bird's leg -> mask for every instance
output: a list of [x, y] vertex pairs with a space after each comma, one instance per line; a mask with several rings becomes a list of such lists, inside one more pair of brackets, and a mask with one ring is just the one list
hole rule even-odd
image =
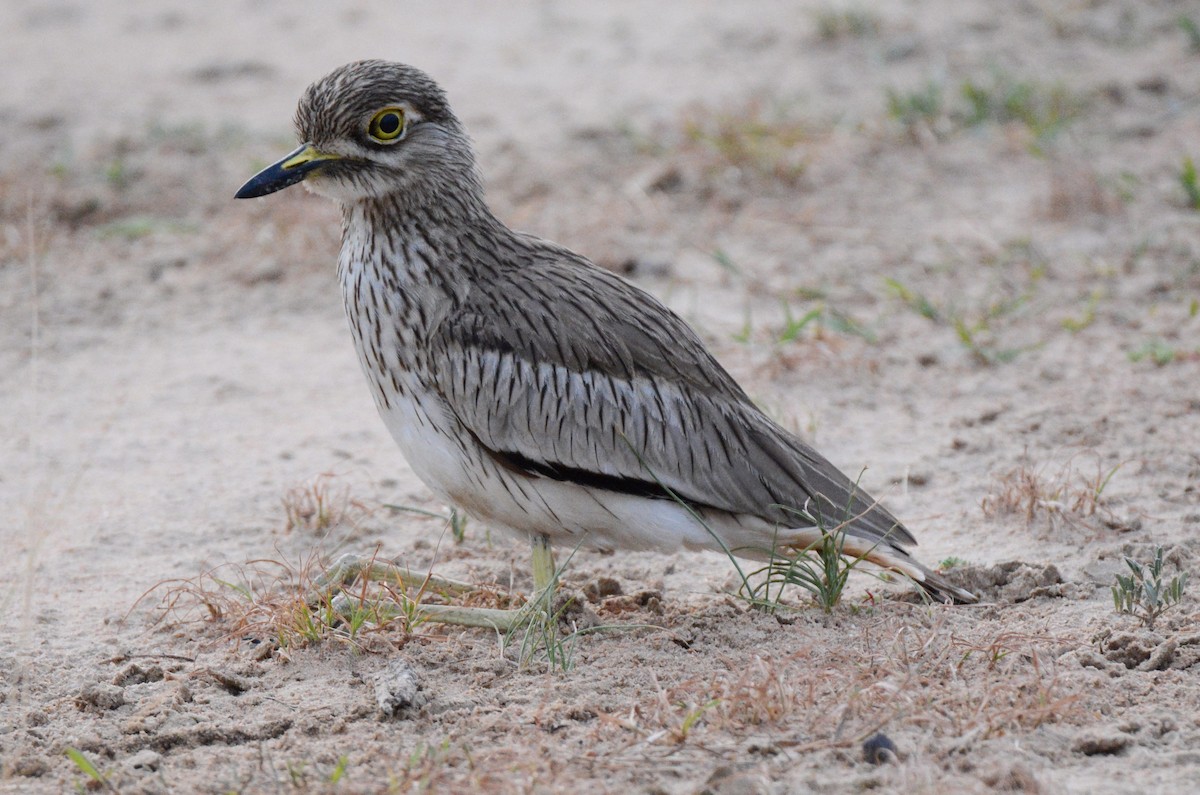
[[557, 573], [549, 537], [543, 534], [533, 536], [532, 543], [532, 565], [535, 591], [534, 598], [540, 597], [544, 591], [553, 586]]
[[417, 609], [420, 618], [434, 622], [464, 626], [491, 628], [505, 633], [528, 624], [538, 611], [549, 616], [553, 591], [557, 584], [557, 572], [549, 539], [546, 535], [539, 534], [532, 538], [532, 565], [534, 581], [534, 591], [525, 605], [516, 609], [477, 608], [440, 605], [419, 605]]
[[[549, 598], [556, 581], [557, 572], [549, 539], [544, 535], [536, 535], [532, 542], [532, 561], [535, 591], [526, 605], [517, 609], [501, 609], [413, 603], [396, 605], [400, 614], [408, 614], [412, 621], [427, 621], [464, 626], [491, 628], [502, 633], [528, 623], [531, 609], [548, 612]], [[473, 590], [470, 585], [427, 575], [417, 575], [399, 566], [356, 555], [344, 555], [316, 581], [313, 593], [316, 600], [328, 600], [335, 611], [344, 616], [356, 608], [356, 600], [341, 590], [361, 576], [365, 579], [398, 584], [406, 588], [425, 589], [460, 594]]]

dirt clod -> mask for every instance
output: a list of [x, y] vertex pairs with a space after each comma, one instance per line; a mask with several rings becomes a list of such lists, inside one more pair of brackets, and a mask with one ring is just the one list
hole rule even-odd
[[1114, 632], [1101, 639], [1101, 650], [1107, 660], [1124, 665], [1127, 669], [1135, 669], [1148, 662], [1165, 642], [1164, 636], [1150, 630], [1140, 629], [1139, 630]]
[[126, 703], [123, 689], [109, 683], [97, 682], [85, 686], [80, 692], [76, 699], [76, 703], [81, 709], [101, 712], [115, 709], [120, 707]]
[[135, 662], [127, 665], [118, 672], [112, 679], [112, 684], [122, 687], [138, 684], [161, 681], [164, 677], [163, 669], [158, 665], [150, 665], [144, 666]]
[[993, 768], [981, 772], [980, 779], [995, 792], [1004, 792], [1023, 793], [1027, 795], [1038, 795], [1044, 791], [1031, 771], [1023, 765], [1017, 764], [1000, 764]]
[[218, 668], [211, 668], [204, 671], [206, 675], [231, 694], [238, 695], [250, 689], [252, 685], [248, 679], [226, 670]]
[[714, 770], [707, 780], [699, 795], [766, 795], [772, 791], [769, 781], [754, 764], [744, 763], [736, 765], [723, 765]]
[[563, 591], [556, 596], [552, 609], [552, 613], [557, 619], [560, 628], [567, 633], [585, 629], [589, 629], [599, 625], [599, 620], [594, 611], [588, 607], [585, 599], [580, 598], [578, 594], [567, 591]]
[[1113, 755], [1121, 753], [1134, 742], [1134, 738], [1128, 734], [1112, 729], [1100, 728], [1086, 731], [1076, 739], [1072, 746], [1075, 751], [1088, 756], [1103, 755]]
[[123, 766], [130, 771], [138, 773], [152, 773], [158, 771], [162, 760], [162, 755], [150, 749], [144, 749], [137, 752], [123, 761]]
[[427, 701], [419, 676], [407, 660], [398, 657], [389, 662], [386, 668], [375, 676], [375, 696], [380, 715], [386, 718], [399, 717], [410, 711], [423, 706]]
[[590, 602], [598, 602], [605, 598], [621, 595], [623, 591], [622, 587], [619, 581], [610, 577], [599, 577], [586, 585], [583, 590], [585, 595]]
[[25, 754], [11, 761], [11, 766], [7, 767], [5, 772], [17, 777], [33, 778], [42, 776], [50, 771], [50, 765], [44, 756]]
[[1017, 603], [1025, 601], [1036, 595], [1058, 595], [1057, 592], [1046, 590], [1063, 582], [1062, 576], [1054, 563], [1032, 564], [1019, 561], [1011, 561], [988, 566], [968, 566], [952, 568], [945, 576], [954, 583], [978, 595], [982, 601], [991, 601], [1003, 603]]

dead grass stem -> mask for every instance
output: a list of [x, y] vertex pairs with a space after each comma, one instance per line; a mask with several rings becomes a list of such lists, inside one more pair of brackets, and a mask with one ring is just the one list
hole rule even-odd
[[1001, 474], [987, 495], [981, 500], [981, 508], [986, 517], [1020, 514], [1030, 526], [1039, 516], [1044, 516], [1052, 528], [1063, 524], [1071, 526], [1083, 524], [1094, 516], [1111, 523], [1116, 521], [1105, 491], [1124, 462], [1107, 469], [1097, 458], [1094, 471], [1081, 473], [1072, 459], [1059, 467], [1038, 466], [1025, 462]]

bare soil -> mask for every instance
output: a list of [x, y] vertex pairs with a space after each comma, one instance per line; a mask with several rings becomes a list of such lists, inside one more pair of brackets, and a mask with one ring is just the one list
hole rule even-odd
[[[1185, 185], [1185, 161], [1200, 158], [1200, 6], [1170, 1], [793, 3], [392, 4], [9, 2], [0, 7], [0, 528], [0, 792], [248, 792], [1187, 792], [1200, 780], [1200, 582], [1151, 629], [1113, 609], [1110, 588], [1126, 554], [1144, 562], [1163, 547], [1168, 576], [1200, 572], [1200, 218]], [[299, 91], [335, 65], [367, 56], [409, 61], [438, 78], [475, 138], [493, 206], [512, 226], [555, 239], [626, 275], [685, 315], [758, 402], [882, 497], [919, 537], [918, 555], [983, 594], [978, 607], [924, 605], [907, 586], [856, 573], [841, 605], [827, 616], [794, 591], [775, 615], [746, 607], [730, 562], [716, 555], [576, 552], [563, 581], [609, 629], [576, 640], [569, 670], [519, 660], [492, 632], [398, 623], [302, 634], [288, 590], [339, 551], [374, 553], [483, 586], [500, 602], [529, 591], [528, 549], [471, 522], [458, 545], [443, 521], [386, 505], [446, 513], [411, 474], [375, 413], [352, 352], [333, 271], [339, 225], [334, 207], [297, 189], [254, 203], [230, 199], [241, 181], [294, 145], [288, 123]], [[67, 750], [78, 750], [108, 783], [94, 782]]]

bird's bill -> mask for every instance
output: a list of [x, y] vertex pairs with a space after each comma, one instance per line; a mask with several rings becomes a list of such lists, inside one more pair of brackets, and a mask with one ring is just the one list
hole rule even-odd
[[234, 196], [239, 199], [262, 197], [283, 189], [304, 180], [308, 175], [330, 160], [337, 160], [339, 156], [320, 151], [311, 144], [305, 143], [274, 164], [261, 171], [246, 182]]

